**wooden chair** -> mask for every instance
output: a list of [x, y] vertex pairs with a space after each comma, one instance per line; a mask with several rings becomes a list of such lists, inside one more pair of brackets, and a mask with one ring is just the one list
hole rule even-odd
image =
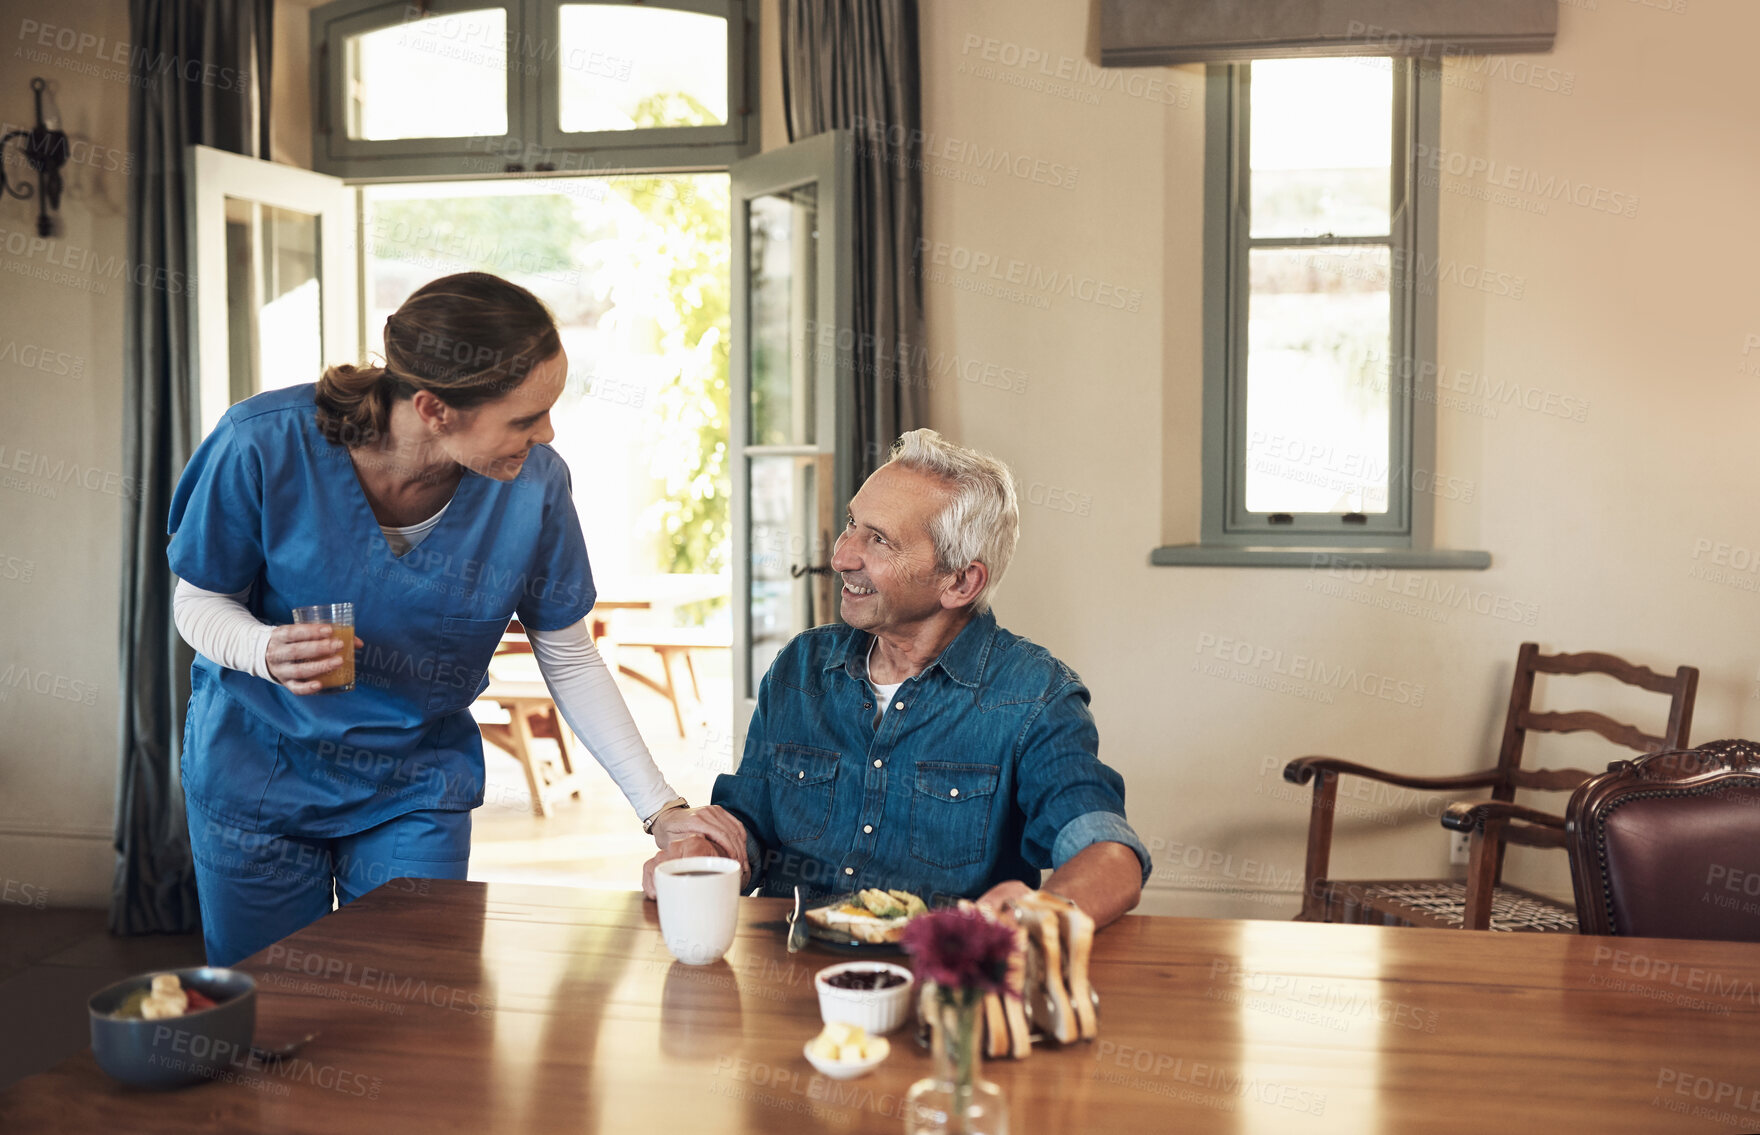
[[[1497, 766], [1465, 775], [1434, 777], [1400, 775], [1326, 756], [1305, 756], [1288, 763], [1283, 777], [1296, 785], [1314, 780], [1301, 920], [1478, 929], [1575, 932], [1578, 923], [1570, 907], [1500, 882], [1506, 844], [1564, 847], [1562, 825], [1526, 821], [1526, 814], [1560, 819], [1513, 804], [1516, 790], [1572, 791], [1592, 775], [1576, 769], [1523, 769], [1522, 764], [1527, 733], [1592, 731], [1615, 743], [1642, 753], [1686, 746], [1699, 672], [1683, 665], [1671, 677], [1604, 653], [1542, 655], [1536, 643], [1524, 643], [1519, 649]], [[1467, 879], [1341, 881], [1328, 878], [1334, 812], [1340, 775], [1360, 776], [1398, 787], [1442, 794], [1489, 788], [1492, 802], [1509, 808], [1496, 814], [1444, 812], [1444, 825], [1464, 824], [1473, 834]], [[1531, 706], [1536, 673], [1560, 675], [1600, 674], [1671, 698], [1667, 724], [1660, 735], [1652, 735], [1596, 712], [1539, 712]]]
[[1570, 800], [1565, 829], [1572, 857], [1573, 885], [1583, 934], [1760, 942], [1760, 745], [1744, 740], [1727, 740], [1611, 764], [1608, 771], [1582, 784]]

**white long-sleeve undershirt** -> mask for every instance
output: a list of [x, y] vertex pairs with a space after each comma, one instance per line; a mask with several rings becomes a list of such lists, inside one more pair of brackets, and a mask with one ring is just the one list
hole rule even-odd
[[[677, 796], [656, 765], [601, 654], [597, 650], [586, 619], [560, 630], [528, 632], [540, 671], [564, 719], [622, 791], [639, 817], [648, 818]], [[250, 590], [229, 594], [206, 591], [180, 579], [174, 595], [174, 621], [181, 635], [195, 650], [223, 666], [272, 681], [265, 655], [273, 627], [259, 622], [244, 603]]]

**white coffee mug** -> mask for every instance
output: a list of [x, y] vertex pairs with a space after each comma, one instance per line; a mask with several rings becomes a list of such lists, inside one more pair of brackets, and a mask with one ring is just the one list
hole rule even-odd
[[678, 961], [690, 965], [707, 965], [721, 958], [733, 942], [737, 925], [740, 872], [739, 864], [730, 858], [699, 856], [667, 861], [655, 866], [654, 879], [662, 934], [668, 950]]

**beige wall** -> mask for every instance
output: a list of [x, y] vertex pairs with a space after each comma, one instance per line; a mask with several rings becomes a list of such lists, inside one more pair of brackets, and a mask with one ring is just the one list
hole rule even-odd
[[[1454, 387], [1439, 414], [1438, 470], [1464, 499], [1438, 501], [1439, 542], [1490, 550], [1495, 566], [1483, 573], [1406, 573], [1367, 586], [1303, 570], [1151, 568], [1151, 547], [1197, 539], [1203, 87], [1200, 69], [1095, 72], [1087, 5], [976, 0], [923, 6], [924, 124], [940, 154], [926, 179], [926, 234], [948, 261], [926, 283], [930, 353], [948, 369], [933, 391], [933, 425], [1011, 462], [1025, 488], [1022, 544], [997, 605], [1003, 622], [1049, 646], [1090, 682], [1106, 758], [1127, 776], [1132, 821], [1161, 852], [1146, 911], [1284, 917], [1296, 908], [1306, 827], [1306, 791], [1286, 793], [1277, 771], [1288, 757], [1321, 751], [1418, 772], [1466, 771], [1493, 758], [1516, 645], [1533, 638], [1550, 650], [1605, 649], [1667, 669], [1686, 661], [1703, 670], [1695, 738], [1756, 732], [1760, 572], [1742, 572], [1735, 586], [1699, 577], [1727, 543], [1744, 567], [1760, 550], [1748, 437], [1760, 406], [1760, 290], [1746, 264], [1760, 231], [1752, 203], [1760, 159], [1743, 50], [1760, 30], [1760, 13], [1739, 5], [1696, 5], [1678, 13], [1618, 0], [1561, 9], [1557, 52], [1447, 66], [1443, 110], [1440, 362]], [[1348, 800], [1335, 861], [1344, 877], [1420, 876], [1446, 871], [1445, 833], [1410, 800]], [[1025, 288], [1019, 296], [981, 294], [987, 273], [954, 267], [982, 255], [1142, 293], [1135, 312]], [[1607, 747], [1542, 737], [1531, 750], [1541, 762], [1599, 767]], [[1561, 856], [1537, 863], [1516, 855], [1511, 877], [1569, 893]], [[1022, 178], [957, 160], [969, 145], [1032, 160]], [[1025, 372], [1024, 394], [956, 376], [954, 364]], [[1312, 681], [1312, 664], [1356, 670], [1368, 693]], [[1581, 708], [1644, 708], [1589, 678]], [[1514, 185], [1546, 212], [1474, 198]], [[1586, 206], [1543, 195], [1567, 179]], [[1217, 659], [1217, 648], [1244, 650], [1245, 666]]]
[[[53, 905], [107, 905], [114, 858], [110, 846], [117, 784], [117, 655], [122, 507], [122, 333], [128, 167], [128, 5], [102, 0], [22, 0], [9, 4], [0, 34], [9, 43], [5, 83], [0, 84], [0, 120], [26, 125], [33, 123], [29, 76], [47, 79], [73, 146], [54, 238], [35, 245], [35, 202], [0, 201], [0, 459], [0, 888], [9, 897], [43, 890]], [[278, 23], [276, 94], [295, 115], [276, 124], [287, 144], [276, 148], [277, 159], [298, 162], [310, 151], [304, 97], [304, 9], [286, 3]]]
[[116, 655], [121, 504], [121, 366], [128, 143], [126, 63], [106, 61], [96, 42], [67, 51], [54, 46], [58, 34], [105, 36], [107, 48], [128, 40], [127, 6], [95, 0], [41, 0], [10, 6], [3, 34], [27, 55], [9, 61], [0, 91], [0, 118], [28, 126], [33, 120], [29, 76], [48, 79], [73, 148], [53, 241], [35, 245], [35, 202], [0, 201], [0, 480], [0, 839], [0, 876], [45, 889], [51, 903], [98, 902], [107, 894], [112, 858], [109, 847], [116, 778]]

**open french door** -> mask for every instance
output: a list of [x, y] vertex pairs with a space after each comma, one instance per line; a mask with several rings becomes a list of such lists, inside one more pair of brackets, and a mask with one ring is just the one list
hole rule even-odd
[[835, 582], [827, 561], [853, 489], [854, 454], [849, 451], [853, 414], [851, 139], [833, 130], [731, 166], [732, 252], [730, 439], [732, 452], [734, 760], [736, 766], [756, 701], [758, 684], [783, 646], [798, 632], [837, 619]]
[[200, 435], [204, 438], [231, 404], [264, 390], [315, 381], [327, 365], [360, 360], [361, 344], [356, 192], [337, 178], [203, 146], [190, 146], [188, 157], [190, 261], [196, 269], [191, 340], [195, 345], [197, 406]]

